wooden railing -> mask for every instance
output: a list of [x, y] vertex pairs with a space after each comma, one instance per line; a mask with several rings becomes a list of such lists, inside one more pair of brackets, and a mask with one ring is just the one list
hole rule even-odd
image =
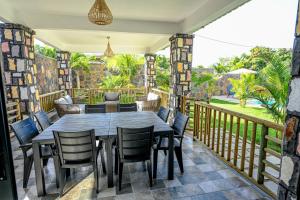
[[180, 102], [180, 111], [184, 114], [188, 116], [189, 116], [189, 121], [187, 126], [187, 130], [193, 131], [194, 123], [194, 112], [195, 98], [193, 97], [182, 96]]
[[116, 92], [120, 94], [120, 102], [128, 103], [133, 102], [135, 101], [137, 97], [146, 95], [144, 88], [116, 88], [112, 89], [100, 88], [89, 89], [81, 88], [79, 89], [73, 88], [71, 94], [72, 92], [72, 97], [78, 101], [80, 103], [96, 104], [99, 103], [104, 102], [104, 93], [107, 92]]
[[50, 111], [54, 110], [54, 100], [58, 99], [63, 96], [64, 96], [65, 92], [64, 90], [59, 90], [61, 91], [57, 91], [41, 95], [40, 96], [40, 103], [41, 109], [45, 111], [46, 112], [52, 112]]
[[169, 93], [165, 91], [160, 90], [155, 88], [151, 88], [151, 90], [150, 91], [158, 95], [159, 97], [160, 95], [160, 102], [161, 106], [168, 107], [169, 107]]
[[[212, 105], [201, 102], [195, 102], [194, 111], [194, 138], [201, 141], [219, 157], [226, 162], [237, 171], [246, 177], [262, 189], [274, 197], [276, 197], [276, 193], [280, 168], [281, 148], [282, 141], [276, 138], [276, 131], [282, 132], [284, 127], [281, 125], [268, 121], [228, 110]], [[269, 184], [264, 184], [267, 180]]]
[[[20, 109], [20, 105], [18, 101], [14, 102], [8, 102], [6, 105], [7, 113], [8, 123], [9, 125], [13, 123], [22, 119], [21, 111]], [[13, 136], [13, 134], [10, 130], [10, 136]]]

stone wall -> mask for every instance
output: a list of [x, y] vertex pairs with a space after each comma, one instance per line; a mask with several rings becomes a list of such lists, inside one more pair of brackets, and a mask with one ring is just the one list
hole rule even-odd
[[292, 79], [290, 83], [289, 95], [287, 109], [287, 115], [282, 148], [283, 148], [281, 163], [280, 180], [278, 192], [278, 200], [300, 200], [300, 122], [299, 124], [300, 116], [300, 52], [300, 13], [299, 3], [298, 7], [298, 11], [294, 44], [293, 50], [292, 69]]
[[36, 78], [37, 68], [35, 64], [34, 43], [34, 37], [35, 32], [29, 28], [22, 25], [6, 23], [7, 24], [0, 24], [0, 39], [2, 51], [4, 67], [4, 72], [6, 88], [7, 100], [10, 101], [19, 101], [21, 106], [22, 113], [31, 115], [36, 112], [40, 109], [39, 102], [39, 92], [36, 85]]
[[57, 63], [56, 59], [44, 56], [45, 55], [36, 54], [37, 77], [37, 86], [40, 94], [44, 94], [52, 92], [59, 90], [58, 78]]

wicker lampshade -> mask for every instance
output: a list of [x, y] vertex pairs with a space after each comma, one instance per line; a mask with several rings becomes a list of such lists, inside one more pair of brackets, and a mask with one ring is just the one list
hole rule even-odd
[[109, 41], [110, 37], [107, 37], [108, 40], [107, 47], [104, 53], [104, 56], [108, 57], [112, 57], [114, 54], [110, 46], [110, 45]]
[[96, 0], [89, 12], [88, 15], [89, 20], [93, 23], [97, 24], [98, 25], [104, 25], [111, 24], [113, 19], [113, 18], [112, 14], [105, 1], [106, 0]]

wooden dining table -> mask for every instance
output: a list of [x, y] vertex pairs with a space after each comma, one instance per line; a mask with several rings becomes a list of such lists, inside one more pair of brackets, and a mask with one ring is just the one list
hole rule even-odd
[[32, 140], [35, 172], [37, 192], [38, 196], [42, 196], [46, 194], [43, 168], [41, 160], [41, 145], [54, 144], [54, 140], [53, 131], [77, 131], [94, 129], [96, 138], [103, 140], [105, 144], [106, 155], [107, 159], [106, 158], [107, 179], [108, 187], [113, 187], [113, 158], [112, 147], [117, 135], [117, 127], [132, 128], [140, 128], [154, 125], [154, 135], [168, 137], [169, 144], [168, 163], [168, 179], [172, 180], [174, 176], [174, 172], [173, 163], [174, 159], [173, 152], [173, 142], [174, 134], [172, 128], [157, 116], [157, 114], [153, 112], [144, 111], [142, 112], [124, 112], [108, 113], [86, 114], [75, 114], [65, 115], [37, 136]]

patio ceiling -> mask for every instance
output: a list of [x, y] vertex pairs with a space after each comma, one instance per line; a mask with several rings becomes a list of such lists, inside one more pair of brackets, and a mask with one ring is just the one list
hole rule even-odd
[[149, 1], [135, 0], [106, 0], [114, 16], [114, 22], [110, 25], [102, 26], [94, 25], [88, 21], [87, 14], [94, 1], [95, 0], [42, 0], [44, 1], [30, 0], [23, 1], [17, 0], [0, 0], [0, 17], [6, 22], [19, 23], [28, 26], [36, 31], [36, 37], [44, 42], [63, 50], [71, 51], [95, 53], [100, 53], [105, 50], [107, 41], [106, 36], [110, 36], [113, 50], [117, 53], [140, 53], [155, 52], [169, 45], [169, 37], [176, 33], [192, 33], [250, 0], [153, 0]]

